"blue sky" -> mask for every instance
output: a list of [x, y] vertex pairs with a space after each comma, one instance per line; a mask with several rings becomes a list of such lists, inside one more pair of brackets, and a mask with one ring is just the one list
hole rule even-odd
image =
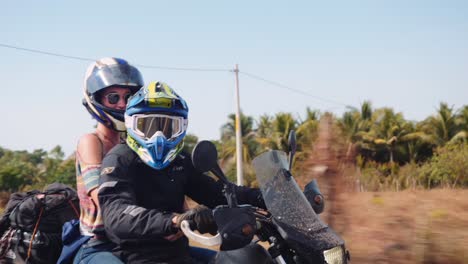
[[[440, 102], [446, 102], [456, 108], [468, 104], [468, 1], [213, 1], [47, 1], [5, 1], [0, 10], [0, 44], [87, 58], [114, 56], [124, 58], [133, 64], [183, 68], [233, 69], [238, 63], [240, 71], [305, 92], [299, 93], [253, 78], [245, 74], [240, 75], [240, 101], [243, 112], [254, 117], [281, 112], [290, 112], [297, 116], [304, 116], [306, 107], [342, 114], [346, 105], [358, 107], [365, 100], [370, 100], [374, 107], [390, 107], [404, 114], [405, 118], [419, 121], [434, 113]], [[67, 155], [72, 153], [80, 135], [93, 130], [94, 122], [81, 104], [84, 72], [90, 62], [32, 53], [0, 46], [0, 75], [1, 81], [0, 112], [4, 114], [0, 134], [0, 146], [15, 150], [50, 149], [57, 145], [61, 145]], [[190, 108], [189, 131], [202, 139], [219, 139], [221, 125], [227, 122], [227, 116], [235, 111], [234, 74], [228, 71], [209, 72], [140, 68], [146, 82], [157, 80], [165, 81], [187, 100]]]

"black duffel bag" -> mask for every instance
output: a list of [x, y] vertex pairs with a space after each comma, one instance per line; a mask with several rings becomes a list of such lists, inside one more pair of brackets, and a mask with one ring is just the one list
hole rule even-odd
[[35, 190], [25, 193], [13, 193], [8, 203], [4, 214], [0, 220], [0, 231], [3, 235], [0, 241], [0, 263], [36, 263], [40, 264], [51, 263], [56, 263], [62, 248], [61, 234], [63, 224], [68, 221], [79, 218], [79, 200], [76, 191], [70, 187], [60, 183], [53, 183], [45, 188], [43, 192]]

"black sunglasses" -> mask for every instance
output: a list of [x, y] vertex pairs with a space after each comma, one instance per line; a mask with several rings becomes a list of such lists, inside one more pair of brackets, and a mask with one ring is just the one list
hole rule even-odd
[[132, 94], [129, 93], [122, 96], [124, 97], [121, 97], [118, 93], [110, 93], [105, 96], [109, 104], [117, 104], [121, 98], [123, 99], [126, 104], [129, 98]]

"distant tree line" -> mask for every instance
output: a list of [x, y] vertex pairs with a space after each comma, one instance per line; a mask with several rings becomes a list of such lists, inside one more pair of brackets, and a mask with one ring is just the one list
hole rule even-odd
[[[25, 151], [13, 151], [0, 147], [0, 192], [5, 192], [9, 193], [19, 191], [27, 191], [33, 189], [40, 189], [53, 182], [60, 182], [76, 188], [75, 157], [74, 153], [70, 156], [65, 158], [61, 147], [57, 146], [48, 152], [42, 149], [38, 149], [31, 152]], [[198, 140], [196, 136], [187, 134], [185, 142], [185, 151], [191, 151]]]
[[[257, 121], [252, 117], [240, 114], [243, 156], [243, 166], [244, 184], [256, 186], [254, 171], [251, 165], [252, 159], [266, 150], [273, 149], [288, 151], [288, 138], [291, 130], [295, 130], [297, 139], [297, 150], [295, 158], [296, 166], [305, 160], [312, 149], [311, 145], [317, 135], [317, 131], [320, 115], [319, 111], [307, 108], [305, 118], [296, 117], [290, 113], [281, 112], [274, 115], [261, 115]], [[221, 129], [221, 139], [216, 142], [219, 153], [220, 162], [230, 180], [236, 183], [236, 151], [235, 128], [235, 115], [231, 114], [228, 121]]]
[[29, 188], [42, 187], [51, 182], [58, 181], [68, 184], [74, 185], [74, 179], [75, 171], [73, 158], [68, 159], [64, 159], [64, 154], [60, 146], [57, 146], [48, 152], [41, 149], [35, 150], [30, 153], [26, 151], [13, 151], [6, 149], [0, 147], [0, 191], [12, 192], [20, 190], [24, 190]]
[[[367, 184], [368, 190], [404, 189], [411, 187], [431, 188], [438, 187], [468, 187], [468, 105], [456, 110], [445, 103], [440, 104], [435, 114], [419, 122], [406, 120], [402, 114], [388, 107], [373, 109], [371, 103], [367, 101], [361, 105], [360, 109], [352, 108], [345, 112], [341, 118], [336, 118], [334, 133], [338, 133], [347, 146], [345, 160], [351, 161], [360, 170], [358, 176], [363, 184]], [[322, 115], [319, 111], [306, 108], [306, 118], [302, 119], [288, 113], [278, 113], [274, 115], [263, 115], [258, 120], [241, 114], [244, 174], [246, 184], [256, 184], [251, 162], [252, 158], [268, 149], [278, 149], [287, 151], [287, 141], [290, 130], [295, 130], [297, 134], [298, 150], [293, 171], [299, 168], [313, 150], [313, 143], [317, 135], [318, 122]], [[231, 114], [227, 123], [222, 127], [220, 140], [218, 144], [221, 162], [231, 180], [235, 180], [236, 171], [235, 115]]]
[[468, 106], [464, 106], [459, 109], [455, 109], [444, 102], [440, 104], [435, 114], [419, 122], [405, 120], [402, 113], [396, 113], [390, 108], [383, 108], [373, 109], [370, 102], [364, 102], [359, 109], [351, 109], [343, 114], [342, 118], [338, 120], [338, 125], [348, 145], [347, 155], [356, 162], [357, 167], [362, 169], [362, 181], [368, 185], [370, 190], [394, 189], [403, 189], [413, 187], [433, 188], [438, 187], [468, 187]]
[[[441, 186], [460, 187], [468, 187], [468, 149], [467, 145], [468, 133], [468, 105], [456, 110], [442, 102], [435, 114], [419, 122], [406, 120], [401, 113], [396, 113], [392, 108], [383, 108], [373, 109], [370, 102], [364, 102], [359, 109], [350, 109], [340, 118], [336, 118], [336, 131], [346, 143], [346, 158], [355, 163], [362, 173], [362, 181], [376, 190], [385, 185], [407, 188], [415, 185], [430, 188]], [[299, 168], [313, 150], [313, 143], [317, 135], [317, 129], [321, 112], [307, 108], [304, 119], [289, 113], [282, 112], [272, 115], [263, 115], [257, 119], [241, 114], [242, 142], [245, 180], [247, 185], [256, 185], [251, 161], [254, 157], [269, 149], [287, 150], [288, 135], [291, 130], [296, 130], [298, 146], [294, 169]], [[47, 184], [56, 181], [75, 187], [75, 162], [74, 153], [66, 159], [60, 145], [49, 151], [39, 149], [31, 152], [10, 150], [0, 147], [0, 192], [11, 192], [36, 188], [42, 189]], [[235, 181], [236, 168], [235, 116], [231, 113], [226, 124], [222, 126], [220, 140], [215, 142], [219, 151], [220, 162], [230, 179]], [[197, 136], [188, 134], [185, 139], [185, 151], [190, 153], [198, 140]], [[412, 170], [407, 168], [412, 165]]]

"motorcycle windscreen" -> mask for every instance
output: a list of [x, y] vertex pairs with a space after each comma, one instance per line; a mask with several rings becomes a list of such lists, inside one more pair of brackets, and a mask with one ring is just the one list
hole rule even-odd
[[302, 249], [308, 248], [310, 250], [326, 250], [339, 245], [343, 245], [344, 241], [331, 229], [321, 221], [306, 198], [289, 171], [289, 164], [285, 152], [273, 150], [262, 154], [253, 160], [253, 166], [255, 170], [257, 179], [266, 205], [270, 213], [273, 215], [275, 223], [279, 225], [279, 231], [284, 238], [290, 243], [295, 244]]

